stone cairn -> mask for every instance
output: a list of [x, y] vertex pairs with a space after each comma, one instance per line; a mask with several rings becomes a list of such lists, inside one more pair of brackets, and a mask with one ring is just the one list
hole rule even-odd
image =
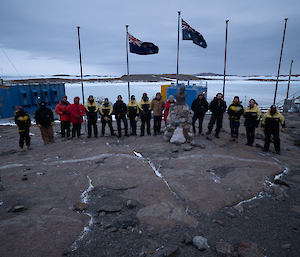
[[188, 105], [187, 104], [181, 105], [180, 105], [175, 104], [170, 107], [168, 116], [167, 117], [167, 127], [164, 133], [164, 138], [163, 136], [164, 141], [165, 141], [178, 144], [189, 143], [192, 145], [196, 144], [194, 140], [194, 135], [192, 131], [192, 119], [193, 115]]

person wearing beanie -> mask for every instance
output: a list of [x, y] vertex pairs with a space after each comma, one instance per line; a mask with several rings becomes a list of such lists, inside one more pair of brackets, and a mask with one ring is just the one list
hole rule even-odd
[[245, 108], [244, 112], [245, 122], [244, 124], [246, 128], [247, 140], [247, 141], [246, 145], [253, 146], [255, 135], [255, 128], [257, 128], [259, 124], [261, 115], [261, 112], [257, 105], [256, 101], [253, 99], [251, 99], [250, 98], [248, 107]]
[[128, 126], [126, 116], [127, 110], [127, 106], [122, 100], [122, 96], [120, 95], [118, 95], [117, 100], [114, 105], [113, 108], [114, 113], [116, 118], [118, 130], [118, 136], [116, 137], [120, 138], [122, 136], [121, 131], [121, 120], [123, 121], [125, 130], [125, 136], [129, 136], [128, 131]]
[[92, 127], [93, 125], [93, 129], [95, 138], [99, 137], [98, 136], [97, 121], [98, 105], [96, 101], [94, 101], [94, 99], [92, 95], [90, 95], [87, 100], [85, 107], [86, 112], [88, 121], [88, 138], [91, 138], [92, 131]]
[[235, 141], [238, 139], [240, 122], [240, 117], [243, 115], [244, 111], [243, 106], [242, 106], [238, 96], [235, 96], [233, 100], [231, 105], [228, 108], [228, 113], [230, 122], [231, 132], [231, 136], [233, 141]]
[[194, 135], [196, 132], [195, 124], [198, 118], [199, 122], [199, 136], [202, 132], [202, 127], [203, 121], [205, 114], [208, 110], [208, 103], [204, 97], [203, 93], [199, 93], [197, 98], [192, 102], [191, 108], [194, 113], [192, 121]]
[[139, 113], [139, 107], [134, 95], [132, 95], [130, 100], [127, 106], [127, 114], [130, 121], [130, 123], [132, 130], [131, 135], [137, 136], [136, 135], [136, 129]]
[[146, 93], [144, 93], [140, 102], [139, 103], [140, 114], [141, 120], [141, 132], [140, 136], [144, 136], [145, 128], [145, 124], [147, 124], [147, 134], [151, 136], [150, 129], [151, 111], [150, 104], [151, 106], [151, 102], [150, 102]]
[[23, 151], [24, 141], [25, 139], [26, 145], [28, 150], [29, 150], [33, 149], [30, 146], [30, 140], [29, 129], [31, 125], [31, 121], [29, 116], [26, 111], [25, 112], [22, 106], [18, 106], [16, 111], [15, 112], [15, 122], [18, 127], [19, 137], [20, 135], [19, 144], [20, 150]]
[[211, 117], [210, 121], [208, 125], [208, 130], [206, 133], [207, 135], [211, 134], [214, 124], [216, 123], [215, 137], [218, 138], [219, 138], [219, 134], [222, 127], [223, 117], [223, 115], [226, 110], [226, 103], [223, 99], [222, 100], [223, 96], [221, 93], [217, 93], [216, 96], [211, 102], [209, 106], [209, 110], [211, 111]]
[[101, 106], [100, 107], [99, 111], [101, 116], [102, 130], [101, 137], [104, 137], [105, 131], [105, 127], [107, 123], [110, 129], [111, 135], [111, 136], [115, 136], [115, 134], [112, 125], [112, 118], [113, 108], [108, 98], [105, 98], [105, 99]]
[[164, 118], [165, 126], [167, 126], [167, 115], [168, 117], [170, 107], [176, 103], [174, 99], [174, 96], [173, 95], [169, 95], [168, 100], [164, 105]]
[[285, 132], [285, 119], [278, 110], [277, 111], [276, 105], [272, 105], [262, 119], [261, 128], [265, 135], [265, 142], [264, 147], [262, 151], [266, 152], [270, 151], [269, 150], [271, 135], [273, 135], [275, 152], [280, 155], [280, 142], [279, 133], [280, 123], [281, 125], [281, 132]]
[[71, 117], [71, 123], [73, 124], [72, 131], [72, 139], [76, 138], [75, 137], [76, 134], [78, 139], [81, 137], [81, 125], [83, 122], [83, 117], [85, 114], [85, 107], [81, 104], [79, 103], [80, 99], [79, 97], [75, 97], [74, 100], [74, 104], [71, 104], [71, 106], [69, 108], [70, 113]]
[[48, 144], [50, 142], [54, 142], [54, 135], [52, 126], [56, 123], [54, 123], [54, 118], [53, 113], [51, 109], [46, 107], [46, 103], [43, 101], [41, 101], [40, 104], [40, 108], [36, 111], [35, 116], [36, 123], [38, 127], [39, 127], [41, 131], [41, 135], [44, 142], [44, 144]]
[[60, 100], [58, 105], [56, 106], [55, 111], [60, 117], [61, 127], [61, 135], [63, 140], [67, 139], [65, 137], [66, 135], [69, 140], [70, 138], [70, 119], [71, 119], [69, 110], [70, 104], [67, 100], [67, 96], [65, 94], [62, 98], [62, 100]]
[[161, 96], [161, 94], [159, 91], [156, 95], [156, 96], [151, 102], [151, 103], [150, 107], [153, 112], [154, 127], [153, 128], [154, 131], [153, 135], [161, 134], [160, 129], [161, 131], [161, 123], [163, 114], [162, 113], [164, 109], [164, 106], [165, 102]]

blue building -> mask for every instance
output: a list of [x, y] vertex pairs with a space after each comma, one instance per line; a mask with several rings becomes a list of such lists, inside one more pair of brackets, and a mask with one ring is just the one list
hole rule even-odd
[[64, 83], [51, 84], [39, 84], [17, 85], [0, 85], [0, 118], [9, 118], [14, 117], [14, 113], [18, 106], [23, 106], [24, 110], [28, 112], [28, 114], [34, 114], [39, 107], [39, 103], [42, 101], [46, 102], [48, 108], [54, 109], [61, 99], [64, 94], [65, 96], [65, 87]]
[[[186, 83], [188, 84], [182, 83], [178, 83], [178, 92], [181, 85], [184, 85], [185, 87], [185, 93], [187, 93], [186, 100], [186, 102], [191, 109], [192, 102], [197, 98], [197, 97], [199, 93], [203, 93], [206, 100], [207, 98], [207, 84], [206, 86], [202, 86], [202, 84], [198, 85], [199, 84], [194, 84]], [[167, 100], [169, 96], [172, 95], [174, 96], [176, 92], [176, 83], [171, 83], [171, 86], [167, 87], [166, 90], [166, 98]]]

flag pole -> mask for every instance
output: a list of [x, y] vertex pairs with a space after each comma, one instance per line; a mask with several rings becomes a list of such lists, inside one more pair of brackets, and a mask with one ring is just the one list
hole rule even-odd
[[84, 104], [84, 95], [83, 80], [82, 65], [81, 53], [80, 38], [80, 28], [81, 27], [77, 26], [78, 30], [78, 35], [79, 51], [80, 64], [81, 80], [82, 90], [83, 106]]
[[[81, 77], [82, 93], [82, 97], [83, 107], [84, 105], [84, 94], [83, 79], [82, 64], [81, 52], [80, 39], [80, 28], [81, 27], [77, 26], [78, 30], [78, 36], [79, 50], [80, 66]], [[86, 126], [86, 119], [85, 121], [85, 133], [87, 129]]]
[[129, 68], [129, 59], [128, 46], [129, 42], [128, 37], [128, 29], [129, 25], [126, 25], [126, 49], [127, 65], [127, 71], [128, 87], [128, 101], [130, 101], [130, 83]]
[[290, 68], [289, 77], [287, 89], [287, 94], [286, 99], [288, 99], [289, 95], [290, 80], [291, 76], [292, 68], [293, 60], [291, 60]]
[[225, 96], [225, 85], [226, 69], [226, 64], [227, 48], [227, 44], [228, 28], [228, 24], [229, 20], [226, 20], [226, 28], [225, 43], [225, 51], [224, 66], [224, 71], [223, 86], [223, 100]]
[[274, 97], [273, 105], [274, 103], [275, 105], [276, 99], [277, 91], [279, 79], [280, 70], [282, 55], [284, 43], [286, 28], [288, 18], [285, 18], [285, 25], [284, 30], [282, 43], [280, 57], [278, 71], [275, 90]]
[[177, 66], [176, 81], [176, 94], [178, 91], [178, 81], [179, 65], [179, 45], [180, 39], [179, 41], [180, 35], [180, 17], [181, 11], [178, 11], [178, 34], [177, 49]]

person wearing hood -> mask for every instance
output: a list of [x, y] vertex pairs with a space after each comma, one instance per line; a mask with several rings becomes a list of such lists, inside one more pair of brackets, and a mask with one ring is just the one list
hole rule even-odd
[[203, 121], [205, 114], [208, 110], [208, 103], [204, 97], [204, 94], [200, 92], [198, 95], [198, 96], [192, 103], [191, 108], [194, 113], [193, 117], [193, 121], [192, 126], [193, 124], [193, 131], [195, 135], [196, 133], [196, 131], [195, 124], [198, 118], [199, 120], [199, 136], [202, 132], [202, 127]]
[[25, 112], [22, 106], [18, 106], [16, 111], [15, 112], [15, 122], [18, 127], [18, 131], [20, 136], [19, 143], [20, 150], [23, 151], [24, 141], [25, 139], [26, 145], [28, 150], [29, 150], [33, 149], [30, 146], [30, 140], [29, 129], [31, 125], [31, 121], [29, 116], [26, 111]]
[[164, 106], [165, 102], [161, 96], [161, 94], [159, 91], [157, 94], [156, 92], [156, 96], [151, 102], [151, 103], [150, 107], [153, 113], [154, 126], [153, 128], [154, 132], [153, 135], [161, 134], [160, 129], [161, 131], [161, 123], [163, 114], [162, 113], [164, 109]]
[[79, 103], [80, 99], [79, 97], [75, 97], [74, 100], [74, 104], [71, 104], [69, 108], [70, 113], [71, 117], [71, 123], [73, 124], [72, 131], [72, 139], [76, 138], [75, 137], [76, 134], [79, 139], [81, 135], [81, 125], [83, 122], [83, 117], [85, 114], [85, 109], [83, 105]]
[[235, 141], [238, 139], [240, 122], [240, 117], [243, 115], [244, 111], [243, 106], [242, 106], [238, 96], [235, 96], [233, 100], [231, 105], [228, 108], [228, 113], [230, 122], [231, 134], [232, 140]]
[[215, 138], [219, 138], [219, 134], [222, 127], [223, 117], [223, 115], [226, 110], [226, 102], [222, 99], [223, 97], [224, 96], [220, 93], [218, 93], [214, 99], [211, 102], [209, 106], [209, 110], [212, 112], [210, 121], [208, 125], [208, 132], [206, 132], [207, 135], [211, 134], [215, 122], [217, 123], [216, 128]]
[[150, 102], [146, 93], [144, 93], [140, 102], [139, 103], [140, 114], [141, 120], [141, 132], [140, 136], [144, 136], [145, 128], [145, 124], [147, 124], [147, 134], [151, 136], [150, 129], [151, 111], [150, 104], [151, 106], [151, 102]]
[[113, 108], [111, 104], [110, 103], [108, 98], [105, 98], [105, 99], [101, 106], [100, 107], [99, 111], [101, 116], [102, 129], [102, 133], [101, 136], [103, 137], [105, 133], [105, 127], [107, 123], [110, 129], [111, 135], [112, 136], [116, 135], [114, 133], [114, 131], [112, 125], [112, 116]]
[[118, 130], [118, 136], [116, 137], [120, 138], [122, 136], [121, 133], [121, 120], [123, 121], [125, 130], [125, 136], [129, 136], [128, 131], [128, 126], [126, 116], [127, 110], [127, 106], [122, 100], [122, 96], [120, 95], [118, 95], [117, 100], [114, 105], [113, 108], [114, 113], [116, 118]]
[[70, 136], [70, 119], [71, 119], [69, 110], [70, 104], [67, 100], [67, 96], [65, 94], [62, 98], [62, 100], [60, 100], [58, 105], [56, 106], [55, 111], [60, 117], [61, 127], [61, 135], [63, 140], [65, 140], [66, 133], [69, 140]]
[[168, 117], [170, 107], [176, 103], [174, 99], [174, 96], [173, 95], [169, 95], [168, 100], [164, 105], [164, 118], [165, 126], [167, 126], [167, 115]]
[[271, 135], [273, 135], [275, 152], [280, 155], [280, 142], [279, 133], [280, 123], [281, 125], [281, 132], [285, 132], [285, 120], [284, 118], [277, 109], [276, 105], [272, 105], [265, 115], [263, 116], [261, 126], [261, 130], [264, 132], [265, 136], [265, 142], [264, 147], [262, 151], [267, 152], [269, 151], [270, 141]]
[[139, 107], [134, 95], [132, 95], [130, 100], [127, 106], [127, 114], [130, 121], [131, 126], [132, 130], [131, 136], [132, 135], [136, 136], [136, 129], [139, 113]]
[[91, 138], [92, 131], [92, 127], [93, 125], [93, 129], [95, 138], [99, 137], [98, 136], [97, 121], [98, 106], [97, 102], [95, 102], [93, 97], [91, 94], [87, 100], [85, 107], [86, 112], [88, 121], [88, 138]]
[[261, 115], [261, 112], [257, 105], [256, 101], [253, 99], [251, 99], [250, 98], [248, 107], [245, 108], [244, 112], [245, 122], [244, 124], [246, 128], [247, 140], [247, 141], [246, 145], [253, 146], [255, 135], [255, 128], [257, 128], [259, 124]]
[[43, 141], [44, 141], [44, 144], [47, 144], [54, 141], [54, 135], [52, 126], [56, 123], [54, 123], [54, 118], [53, 113], [51, 109], [46, 107], [46, 102], [42, 101], [40, 103], [40, 108], [36, 111], [35, 116], [36, 123], [39, 128], [40, 128]]

